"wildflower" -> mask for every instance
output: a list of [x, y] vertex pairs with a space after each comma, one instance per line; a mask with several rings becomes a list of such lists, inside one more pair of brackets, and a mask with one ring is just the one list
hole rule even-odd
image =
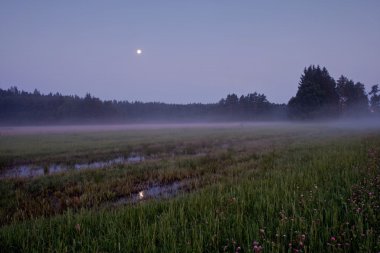
[[254, 241], [253, 240], [252, 246], [253, 244], [252, 248], [254, 253], [261, 253], [263, 249], [263, 247], [258, 243], [260, 242]]
[[262, 246], [254, 246], [253, 249], [254, 253], [261, 253], [263, 248]]
[[81, 229], [81, 228], [80, 224], [76, 224], [75, 227], [76, 231], [79, 233]]
[[332, 242], [336, 241], [336, 237], [332, 236], [331, 239], [331, 241], [334, 241]]
[[231, 197], [229, 200], [230, 205], [231, 204], [236, 202], [236, 197]]

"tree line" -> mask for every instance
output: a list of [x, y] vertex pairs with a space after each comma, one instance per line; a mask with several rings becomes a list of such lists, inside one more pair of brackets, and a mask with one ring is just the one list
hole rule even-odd
[[366, 93], [364, 84], [359, 82], [355, 82], [342, 75], [335, 81], [330, 75], [325, 67], [311, 65], [305, 69], [301, 77], [296, 95], [289, 100], [288, 107], [288, 114], [290, 118], [301, 119], [317, 119], [326, 118], [349, 117], [358, 117], [379, 116], [380, 110], [380, 100], [379, 85], [373, 85], [369, 93]]
[[289, 100], [288, 104], [278, 104], [269, 102], [265, 95], [256, 92], [240, 96], [231, 93], [217, 103], [203, 104], [199, 103], [185, 104], [171, 104], [155, 102], [135, 102], [110, 100], [104, 101], [89, 94], [82, 98], [78, 96], [65, 96], [58, 93], [42, 94], [37, 90], [30, 92], [20, 90], [16, 87], [11, 87], [6, 90], [0, 89], [0, 124], [38, 124], [71, 123], [118, 123], [161, 122], [222, 121], [247, 121], [280, 120], [290, 119], [303, 120], [349, 117], [380, 117], [380, 96], [379, 85], [373, 85], [370, 91], [366, 93], [364, 84], [349, 79], [343, 75], [336, 81], [332, 78], [326, 68], [312, 65], [303, 70], [296, 95]]
[[18, 124], [79, 123], [128, 123], [151, 122], [188, 122], [197, 121], [201, 122], [210, 121], [253, 120], [273, 120], [286, 117], [286, 105], [282, 105], [270, 103], [263, 94], [254, 93], [238, 98], [236, 94], [231, 94], [217, 103], [203, 104], [199, 103], [185, 104], [170, 104], [155, 102], [150, 102], [108, 101], [103, 101], [88, 94], [83, 98], [76, 96], [65, 96], [58, 93], [45, 95], [36, 90], [33, 92], [19, 91], [17, 87], [12, 87], [6, 90], [0, 89], [0, 124]]

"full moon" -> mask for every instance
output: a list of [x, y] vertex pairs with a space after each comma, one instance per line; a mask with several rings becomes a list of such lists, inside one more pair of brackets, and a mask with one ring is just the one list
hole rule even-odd
[[138, 55], [142, 54], [142, 50], [141, 49], [137, 49], [136, 52]]

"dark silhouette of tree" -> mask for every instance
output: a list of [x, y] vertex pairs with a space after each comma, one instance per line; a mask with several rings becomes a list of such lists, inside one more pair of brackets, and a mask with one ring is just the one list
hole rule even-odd
[[370, 100], [370, 104], [371, 112], [374, 113], [379, 114], [380, 116], [380, 96], [379, 85], [377, 84], [378, 85], [373, 85], [371, 88], [371, 92], [370, 90], [369, 95], [371, 95]]
[[270, 113], [271, 109], [273, 109], [271, 103], [267, 100], [265, 95], [254, 92], [255, 93], [251, 93], [246, 96], [241, 96], [239, 100], [239, 103], [242, 109], [242, 111], [248, 118], [253, 119], [259, 117], [264, 114]]
[[301, 78], [296, 96], [291, 98], [288, 104], [289, 108], [289, 116], [293, 118], [306, 119], [311, 119], [333, 117], [337, 115], [339, 111], [339, 97], [336, 91], [336, 85], [334, 79], [329, 74], [326, 68], [323, 67], [322, 69], [318, 66], [316, 67], [313, 65], [304, 69], [304, 72]]
[[[296, 96], [291, 98], [288, 105], [271, 103], [267, 99], [265, 95], [256, 92], [238, 97], [236, 94], [229, 94], [217, 103], [203, 104], [170, 104], [154, 102], [145, 103], [137, 101], [133, 102], [125, 101], [103, 101], [88, 94], [83, 98], [76, 96], [64, 96], [59, 93], [44, 95], [35, 89], [32, 93], [18, 90], [14, 85], [7, 90], [0, 89], [0, 125], [40, 124], [81, 123], [105, 123], [120, 122], [124, 123], [137, 122], [161, 122], [229, 121], [280, 120], [286, 119], [287, 113], [291, 118], [306, 119], [312, 119], [337, 117], [340, 111], [344, 115], [368, 115], [368, 98], [363, 84], [359, 82], [355, 83], [344, 76], [340, 77], [336, 83], [325, 68], [311, 66], [304, 69]], [[374, 85], [370, 93], [370, 108], [372, 113], [380, 115], [380, 96], [379, 85]]]
[[244, 120], [255, 120], [268, 118], [273, 117], [271, 118], [284, 119], [286, 116], [286, 105], [280, 105], [274, 104], [269, 102], [264, 94], [260, 94], [255, 92], [245, 95], [247, 96], [241, 95], [239, 99], [236, 94], [230, 94], [225, 98], [224, 98], [219, 101], [219, 105], [222, 109], [222, 113], [228, 114], [230, 118]]
[[345, 115], [357, 115], [355, 116], [361, 115], [363, 116], [368, 114], [368, 98], [365, 89], [364, 84], [359, 82], [355, 83], [351, 80], [342, 75], [337, 81], [337, 90], [339, 97], [340, 106], [341, 112]]
[[45, 95], [36, 90], [31, 93], [20, 91], [15, 86], [7, 90], [0, 89], [0, 124], [35, 124], [78, 123], [86, 123], [135, 122], [182, 121], [186, 122], [193, 121], [210, 121], [253, 120], [265, 119], [266, 120], [279, 119], [284, 117], [285, 105], [279, 105], [270, 103], [263, 94], [253, 93], [241, 97], [245, 102], [239, 100], [237, 94], [230, 94], [218, 103], [210, 104], [169, 104], [153, 102], [146, 103], [140, 102], [118, 101], [103, 101], [88, 94], [83, 98], [76, 96], [64, 96], [58, 93]]
[[239, 100], [237, 95], [235, 94], [231, 94], [227, 95], [227, 96], [225, 100], [225, 104], [226, 106], [230, 106], [233, 107], [238, 105]]

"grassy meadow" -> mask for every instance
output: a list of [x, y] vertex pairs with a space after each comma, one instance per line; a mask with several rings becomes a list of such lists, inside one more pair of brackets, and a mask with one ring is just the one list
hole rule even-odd
[[[111, 165], [101, 169], [77, 170], [73, 168], [65, 172], [30, 178], [0, 178], [0, 252], [255, 252], [380, 252], [380, 128], [347, 128], [341, 125], [313, 124], [242, 124], [233, 126], [188, 127], [99, 131], [0, 135], [0, 166], [2, 172], [16, 165], [31, 164], [46, 165], [54, 163], [74, 164], [108, 160], [120, 156], [140, 155], [146, 158], [142, 162]], [[177, 182], [182, 186], [171, 197], [143, 199], [135, 202], [119, 202], [153, 186], [166, 186]]]

